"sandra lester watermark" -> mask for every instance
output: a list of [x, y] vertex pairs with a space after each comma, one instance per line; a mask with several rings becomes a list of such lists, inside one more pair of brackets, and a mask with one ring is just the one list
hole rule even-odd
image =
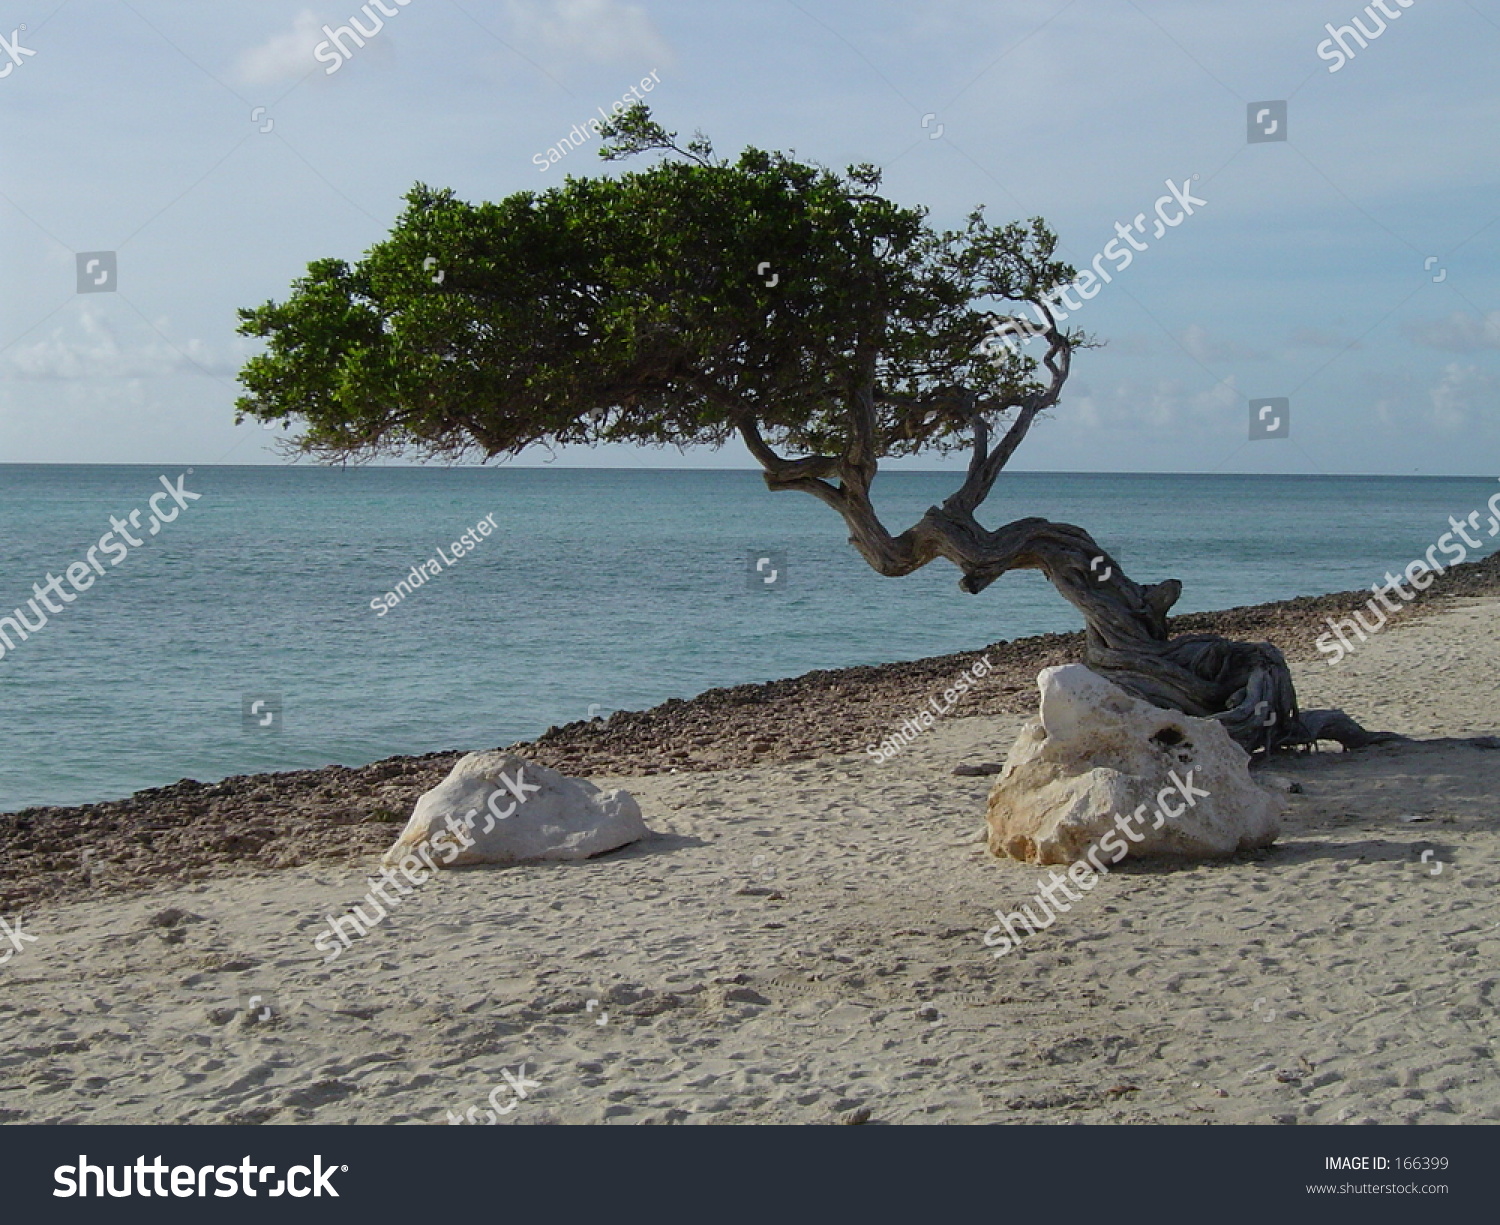
[[576, 124], [559, 142], [542, 153], [534, 154], [531, 159], [543, 174], [553, 165], [561, 161], [571, 150], [584, 144], [590, 137], [590, 128], [595, 136], [601, 134], [603, 123], [611, 122], [627, 109], [644, 100], [643, 94], [652, 90], [661, 82], [656, 70], [652, 69], [648, 76], [642, 78], [638, 86], [633, 86], [612, 105], [612, 113], [607, 112], [601, 107], [595, 107], [604, 121], [590, 116], [580, 125]]
[[933, 727], [937, 718], [946, 715], [963, 695], [993, 669], [990, 659], [988, 654], [957, 677], [952, 686], [942, 691], [943, 705], [936, 697], [930, 698], [928, 704], [911, 715], [881, 744], [867, 746], [866, 753], [883, 764], [913, 742], [925, 731]]
[[479, 542], [497, 529], [492, 513], [448, 545], [452, 557], [439, 545], [437, 555], [412, 568], [406, 577], [399, 581], [392, 590], [371, 600], [370, 607], [379, 616], [383, 616], [431, 578], [436, 578], [444, 569], [453, 567], [458, 559], [473, 551]]

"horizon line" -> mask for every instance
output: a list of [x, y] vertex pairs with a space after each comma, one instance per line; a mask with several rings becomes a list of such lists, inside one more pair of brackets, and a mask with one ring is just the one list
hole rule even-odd
[[[64, 461], [0, 461], [0, 469], [25, 467], [132, 468], [163, 468], [198, 467], [214, 469], [324, 470], [374, 470], [498, 472], [505, 471], [648, 472], [694, 473], [729, 472], [763, 474], [761, 467], [694, 466], [690, 467], [539, 464], [468, 464], [458, 465], [390, 463], [316, 464], [237, 463], [164, 461], [94, 462]], [[1016, 475], [1218, 477], [1258, 477], [1270, 479], [1495, 479], [1492, 473], [1410, 473], [1370, 472], [1346, 473], [1290, 473], [1154, 470], [1008, 469], [999, 475]], [[885, 468], [876, 474], [962, 475], [965, 469], [958, 466], [950, 468]]]

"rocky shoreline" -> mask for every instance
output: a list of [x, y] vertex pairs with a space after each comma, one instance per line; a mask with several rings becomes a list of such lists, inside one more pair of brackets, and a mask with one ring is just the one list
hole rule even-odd
[[[232, 777], [210, 785], [187, 779], [122, 799], [75, 807], [38, 807], [0, 816], [0, 907], [56, 901], [321, 862], [351, 863], [387, 849], [420, 794], [442, 780], [461, 752], [384, 759], [369, 765]], [[550, 729], [534, 741], [509, 746], [512, 752], [572, 775], [624, 777], [740, 767], [860, 750], [879, 742], [980, 658], [990, 659], [992, 671], [952, 706], [952, 717], [1029, 713], [1036, 705], [1035, 677], [1044, 667], [1078, 660], [1083, 636], [1078, 632], [1000, 641], [977, 651], [897, 663], [812, 672], [795, 678], [707, 691], [697, 697]], [[1172, 634], [1203, 632], [1278, 644], [1291, 661], [1319, 659], [1314, 643], [1328, 616], [1345, 616], [1369, 598], [1366, 592], [1342, 592], [1172, 618]], [[1415, 600], [1407, 619], [1459, 597], [1500, 594], [1500, 554], [1451, 569]]]

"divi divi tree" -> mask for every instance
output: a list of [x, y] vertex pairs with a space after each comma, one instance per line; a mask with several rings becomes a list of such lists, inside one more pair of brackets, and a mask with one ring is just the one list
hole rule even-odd
[[[1176, 578], [1141, 585], [1081, 527], [1029, 517], [990, 530], [975, 515], [1039, 416], [1058, 404], [1075, 354], [1089, 339], [1059, 327], [1047, 296], [1075, 278], [1042, 219], [993, 227], [977, 209], [960, 230], [934, 230], [923, 209], [903, 207], [880, 195], [880, 172], [866, 164], [839, 173], [754, 147], [728, 162], [700, 134], [682, 147], [638, 104], [601, 128], [606, 159], [656, 151], [664, 156], [649, 169], [583, 179], [477, 206], [417, 184], [391, 234], [352, 266], [338, 258], [312, 262], [287, 301], [240, 311], [240, 332], [268, 342], [241, 370], [240, 417], [300, 425], [292, 449], [324, 461], [388, 454], [448, 459], [510, 456], [533, 444], [637, 443], [717, 446], [739, 438], [763, 469], [768, 488], [813, 495], [845, 520], [853, 547], [882, 576], [903, 576], [940, 558], [959, 569], [961, 590], [976, 595], [1012, 569], [1039, 569], [1086, 621], [1085, 664], [1157, 706], [1215, 718], [1251, 753], [1330, 737], [1355, 746], [1373, 738], [1339, 711], [1299, 712], [1291, 675], [1278, 648], [1204, 635], [1169, 637], [1166, 616], [1182, 590]], [[967, 470], [954, 493], [903, 530], [891, 531], [875, 513], [870, 491], [883, 457], [967, 451]], [[1028, 347], [994, 342], [1009, 330], [1031, 336]], [[1019, 320], [1024, 305], [1044, 324]]]

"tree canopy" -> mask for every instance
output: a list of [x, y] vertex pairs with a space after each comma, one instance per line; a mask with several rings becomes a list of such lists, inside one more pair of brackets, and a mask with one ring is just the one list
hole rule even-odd
[[353, 266], [333, 258], [312, 263], [287, 301], [240, 311], [242, 333], [267, 339], [268, 350], [245, 364], [240, 413], [266, 421], [302, 418], [301, 451], [332, 459], [415, 453], [436, 457], [503, 456], [537, 443], [721, 444], [736, 435], [797, 453], [871, 460], [972, 443], [975, 417], [994, 422], [1045, 391], [1031, 357], [985, 345], [1004, 302], [1036, 301], [1074, 272], [1054, 258], [1055, 238], [1040, 219], [994, 228], [977, 209], [960, 231], [935, 231], [922, 208], [903, 207], [879, 195], [881, 173], [866, 164], [840, 174], [779, 154], [749, 148], [734, 162], [718, 159], [702, 137], [683, 150], [640, 103], [604, 130], [610, 158], [659, 148], [670, 155], [655, 166], [610, 177], [569, 178], [561, 185], [475, 205], [421, 184], [413, 187], [391, 234]]
[[[987, 530], [974, 515], [1038, 415], [1057, 404], [1083, 334], [1061, 330], [1048, 298], [1076, 274], [1055, 256], [1056, 237], [1040, 218], [994, 226], [977, 207], [958, 230], [934, 229], [924, 208], [902, 206], [882, 196], [880, 171], [864, 164], [840, 172], [754, 147], [729, 162], [700, 134], [682, 146], [638, 103], [601, 128], [607, 159], [658, 151], [665, 156], [646, 169], [580, 179], [475, 205], [418, 183], [390, 234], [354, 265], [333, 258], [312, 262], [286, 301], [240, 311], [240, 332], [268, 342], [241, 370], [240, 418], [301, 423], [293, 450], [327, 460], [414, 454], [428, 458], [501, 457], [537, 444], [723, 444], [738, 436], [763, 469], [769, 487], [810, 492], [843, 516], [853, 545], [879, 574], [903, 575], [942, 557], [960, 569], [962, 589], [976, 594], [1011, 569], [1040, 569], [1087, 622], [1085, 662], [1142, 697], [1191, 714], [1217, 716], [1249, 750], [1306, 742], [1338, 722], [1299, 713], [1289, 671], [1277, 648], [1202, 635], [1169, 640], [1166, 616], [1182, 587], [1175, 579], [1141, 586], [1080, 527], [1031, 518]], [[869, 491], [882, 458], [969, 448], [958, 490], [904, 531], [891, 533], [876, 515]], [[1039, 340], [1036, 357], [1000, 339], [1005, 324]], [[1026, 305], [1041, 326], [1014, 313]]]

